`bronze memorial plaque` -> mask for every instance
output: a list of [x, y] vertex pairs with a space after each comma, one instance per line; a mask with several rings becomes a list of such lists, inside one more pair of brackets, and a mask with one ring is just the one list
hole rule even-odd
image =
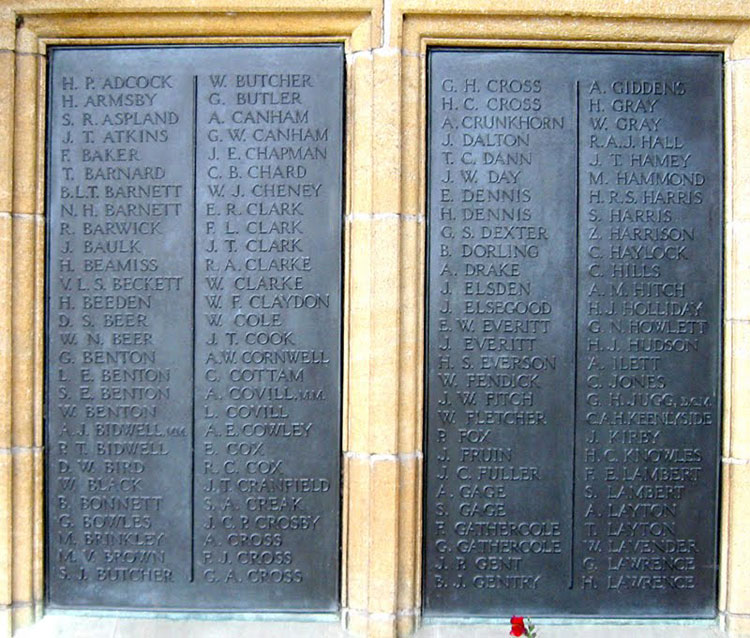
[[312, 46], [55, 48], [50, 52], [47, 183], [48, 240], [46, 418], [47, 474], [47, 587], [50, 606], [275, 611], [331, 611], [338, 608], [343, 136], [343, 48], [324, 44]]
[[629, 53], [432, 49], [428, 63], [428, 261], [424, 605], [427, 616], [510, 615], [645, 617], [710, 617], [716, 614], [722, 279], [722, 58], [720, 54]]

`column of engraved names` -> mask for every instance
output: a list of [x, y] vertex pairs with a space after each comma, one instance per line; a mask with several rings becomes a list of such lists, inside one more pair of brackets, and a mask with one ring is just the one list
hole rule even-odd
[[[180, 236], [189, 205], [184, 163], [170, 159], [184, 148], [178, 131], [190, 114], [183, 112], [173, 94], [180, 88], [175, 76], [153, 73], [81, 74], [73, 66], [67, 69], [64, 53], [58, 54], [52, 93], [52, 125], [59, 133], [51, 142], [50, 205], [50, 352], [56, 353], [47, 393], [54, 404], [49, 413], [49, 439], [56, 458], [49, 468], [51, 505], [57, 508], [49, 521], [51, 537], [57, 544], [50, 584], [60, 603], [72, 581], [92, 587], [96, 601], [116, 600], [129, 587], [147, 583], [154, 588], [184, 577], [185, 556], [180, 548], [189, 525], [175, 525], [177, 507], [190, 485], [185, 471], [170, 472], [170, 492], [164, 489], [166, 468], [171, 458], [184, 454], [189, 444], [184, 427], [189, 419], [188, 404], [179, 394], [188, 381], [180, 371], [181, 354], [159, 325], [158, 315], [185, 309], [185, 296], [190, 294], [183, 259], [163, 255], [161, 248], [168, 236]], [[99, 598], [102, 583], [116, 587]], [[176, 329], [176, 338], [189, 338], [189, 330]]]
[[695, 75], [653, 72], [643, 76], [621, 73], [581, 83], [581, 243], [579, 374], [585, 380], [579, 392], [580, 454], [578, 475], [584, 486], [579, 505], [578, 587], [649, 597], [654, 592], [712, 591], [711, 559], [714, 549], [698, 531], [706, 519], [696, 514], [712, 499], [717, 418], [715, 338], [718, 315], [716, 295], [708, 284], [716, 283], [719, 258], [716, 234], [718, 180], [707, 178], [718, 159], [707, 144], [707, 126], [688, 127], [689, 113], [705, 89]]
[[[339, 104], [322, 104], [315, 98], [330, 80], [324, 72], [297, 72], [290, 58], [280, 71], [201, 75], [197, 81], [198, 117], [197, 163], [196, 364], [199, 371], [196, 381], [196, 580], [200, 582], [229, 586], [239, 604], [248, 589], [283, 608], [287, 591], [311, 587], [325, 604], [331, 604], [336, 584], [325, 569], [336, 560], [336, 466], [338, 386], [339, 258], [337, 250], [316, 250], [338, 238], [337, 188], [340, 172], [337, 145]], [[304, 549], [317, 544], [321, 551], [316, 555]]]
[[[483, 606], [503, 592], [512, 592], [514, 600], [531, 601], [568, 566], [567, 534], [570, 502], [565, 482], [558, 479], [564, 463], [557, 450], [571, 447], [572, 400], [557, 389], [569, 382], [561, 367], [573, 357], [573, 330], [571, 297], [563, 292], [573, 286], [574, 274], [560, 271], [550, 245], [570, 257], [574, 233], [561, 226], [565, 199], [545, 198], [544, 187], [572, 195], [574, 181], [558, 174], [557, 163], [573, 156], [568, 147], [575, 134], [564, 108], [553, 106], [554, 81], [510, 65], [497, 75], [469, 65], [443, 70], [440, 53], [433, 53], [430, 192], [431, 202], [428, 437], [429, 471], [426, 522], [432, 539], [427, 548], [428, 606], [432, 600], [448, 604]], [[527, 500], [528, 490], [548, 491], [551, 497]]]

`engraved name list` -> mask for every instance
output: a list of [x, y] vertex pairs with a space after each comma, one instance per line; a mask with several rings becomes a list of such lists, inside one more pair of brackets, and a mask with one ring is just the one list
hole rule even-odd
[[721, 57], [714, 55], [439, 50], [430, 54], [429, 99], [429, 201], [427, 455], [425, 511], [426, 612], [437, 615], [515, 613], [558, 615], [711, 616], [715, 613], [721, 303]]
[[48, 588], [51, 605], [88, 607], [324, 611], [337, 609], [338, 579], [343, 69], [340, 46], [304, 47], [205, 47], [53, 49], [50, 70], [48, 182], [49, 235], [47, 381]]

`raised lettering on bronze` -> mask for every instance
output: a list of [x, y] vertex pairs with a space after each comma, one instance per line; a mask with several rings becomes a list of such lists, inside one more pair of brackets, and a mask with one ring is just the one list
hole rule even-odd
[[721, 323], [721, 57], [716, 55], [570, 53], [438, 49], [430, 52], [428, 186], [427, 456], [425, 490], [425, 609], [431, 615], [500, 614], [650, 616], [711, 616], [715, 613], [717, 476]]
[[51, 57], [48, 149], [48, 215], [49, 219], [47, 416], [48, 586], [52, 606], [318, 611], [337, 609], [339, 475], [343, 67], [340, 46], [301, 47], [53, 49]]

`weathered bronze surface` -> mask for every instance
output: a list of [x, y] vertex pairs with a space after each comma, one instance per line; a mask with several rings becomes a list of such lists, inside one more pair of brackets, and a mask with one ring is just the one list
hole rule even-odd
[[51, 606], [80, 607], [324, 611], [338, 607], [340, 398], [343, 51], [340, 46], [58, 48], [51, 51], [48, 132], [47, 465], [48, 595]]
[[716, 607], [718, 469], [720, 412], [722, 164], [721, 124], [722, 60], [719, 54], [610, 53], [436, 49], [429, 55], [428, 158], [428, 277], [424, 606], [428, 615], [483, 615], [714, 616]]

